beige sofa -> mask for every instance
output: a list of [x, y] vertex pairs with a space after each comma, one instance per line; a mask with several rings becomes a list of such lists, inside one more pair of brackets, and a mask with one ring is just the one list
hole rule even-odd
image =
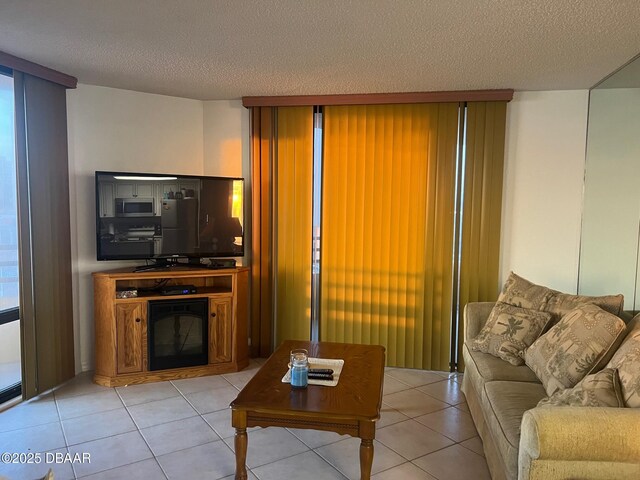
[[[537, 403], [546, 396], [545, 389], [532, 371], [526, 365], [514, 366], [492, 355], [470, 350], [466, 344], [477, 335], [486, 322], [495, 303], [468, 303], [464, 313], [465, 344], [463, 348], [465, 367], [462, 386], [472, 416], [483, 443], [489, 469], [494, 480], [610, 479], [640, 479], [640, 408], [547, 407], [536, 408]], [[639, 315], [628, 326], [640, 325]]]

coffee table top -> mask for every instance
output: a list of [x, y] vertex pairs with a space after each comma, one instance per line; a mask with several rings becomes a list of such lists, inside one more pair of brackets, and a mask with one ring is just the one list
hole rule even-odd
[[[373, 421], [378, 419], [381, 406], [385, 355], [384, 347], [375, 345], [361, 345], [340, 343], [294, 341], [288, 340], [281, 345], [240, 392], [238, 396], [230, 405], [233, 410], [247, 410], [277, 413], [295, 412], [301, 414], [319, 414], [324, 416], [347, 417], [356, 419]], [[290, 384], [281, 381], [288, 368], [290, 351], [296, 348], [306, 348], [310, 357], [332, 359], [343, 359], [345, 363], [337, 386], [308, 385], [307, 389], [293, 390]]]

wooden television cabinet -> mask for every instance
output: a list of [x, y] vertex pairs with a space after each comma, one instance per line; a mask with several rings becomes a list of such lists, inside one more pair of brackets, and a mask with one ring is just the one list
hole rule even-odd
[[[96, 365], [94, 382], [109, 387], [193, 377], [239, 371], [249, 364], [248, 331], [248, 291], [249, 267], [214, 270], [210, 269], [178, 268], [134, 273], [132, 268], [93, 273]], [[148, 302], [154, 300], [174, 300], [179, 299], [208, 299], [208, 364], [161, 370], [149, 370], [147, 325]], [[161, 284], [165, 286], [174, 285], [194, 285], [198, 293], [167, 296], [151, 290]], [[117, 298], [115, 292], [131, 288], [140, 289], [136, 298]]]

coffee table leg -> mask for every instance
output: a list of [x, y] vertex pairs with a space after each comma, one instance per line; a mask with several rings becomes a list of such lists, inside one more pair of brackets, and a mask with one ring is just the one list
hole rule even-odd
[[362, 439], [360, 449], [360, 458], [361, 480], [370, 480], [373, 458], [374, 454], [373, 439]]
[[247, 480], [246, 461], [247, 446], [248, 442], [246, 428], [236, 428], [236, 431], [234, 439], [236, 462], [236, 469], [235, 480]]

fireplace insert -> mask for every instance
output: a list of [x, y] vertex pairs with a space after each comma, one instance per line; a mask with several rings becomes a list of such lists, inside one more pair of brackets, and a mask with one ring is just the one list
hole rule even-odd
[[208, 364], [208, 299], [199, 299], [175, 300], [170, 300], [149, 301], [148, 324], [148, 370], [159, 370]]

